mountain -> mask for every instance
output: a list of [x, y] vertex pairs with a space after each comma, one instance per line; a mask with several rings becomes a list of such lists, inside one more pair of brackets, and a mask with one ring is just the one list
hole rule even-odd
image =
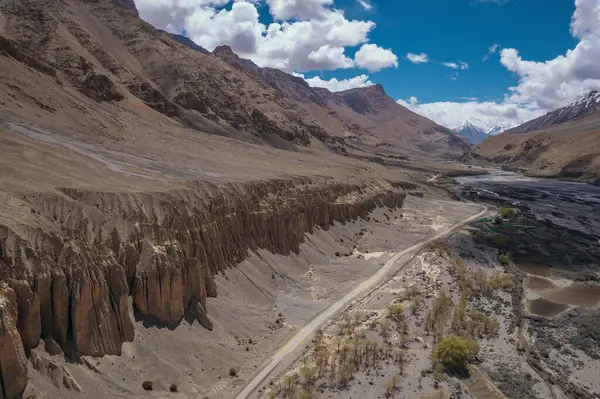
[[[326, 104], [328, 96], [338, 98], [335, 94], [312, 88], [290, 75], [268, 68], [259, 68], [250, 61], [241, 59], [226, 46], [219, 47], [211, 54], [187, 38], [158, 30], [140, 19], [133, 0], [66, 1], [52, 0], [27, 1], [7, 3], [4, 14], [16, 17], [6, 25], [6, 39], [23, 54], [35, 54], [36, 61], [50, 67], [59, 80], [91, 99], [116, 102], [121, 107], [130, 107], [132, 101], [139, 101], [174, 121], [205, 132], [288, 150], [325, 146], [336, 151], [346, 148], [350, 142], [362, 151], [374, 151], [376, 145], [390, 145], [389, 151], [409, 153], [414, 156], [429, 157], [433, 154], [441, 158], [456, 157], [462, 154], [464, 147], [452, 132], [397, 105], [380, 111], [381, 121], [372, 113], [370, 119], [346, 106], [343, 118], [336, 117]], [[380, 122], [390, 126], [389, 112], [400, 115], [385, 141], [381, 139]], [[348, 128], [353, 126], [356, 118], [362, 128], [359, 137]], [[383, 94], [387, 104], [393, 100]], [[365, 87], [365, 93], [365, 99], [371, 90]]]
[[477, 144], [485, 140], [489, 135], [482, 129], [474, 125], [468, 120], [464, 125], [456, 130], [456, 132], [467, 139], [470, 143]]
[[192, 49], [200, 52], [204, 54], [209, 54], [210, 52], [197, 44], [187, 37], [179, 34], [175, 34], [166, 32], [171, 38], [177, 42], [186, 46]]
[[524, 172], [532, 175], [573, 179], [600, 184], [600, 94], [594, 91], [567, 106], [550, 112], [543, 116], [506, 131], [499, 135], [490, 137], [470, 152], [473, 159], [501, 165], [505, 168]]
[[469, 148], [468, 143], [454, 132], [401, 106], [386, 94], [383, 86], [377, 85], [338, 92], [332, 92], [323, 88], [312, 88], [302, 79], [271, 68], [260, 68], [250, 61], [240, 58], [227, 46], [219, 46], [212, 53], [256, 81], [276, 90], [286, 98], [293, 100], [303, 108], [332, 135], [364, 150], [387, 152], [398, 152], [412, 156], [419, 155], [428, 157], [451, 158], [462, 153]]
[[590, 93], [574, 102], [562, 108], [550, 112], [542, 116], [506, 131], [509, 134], [516, 134], [525, 133], [542, 130], [587, 115], [600, 111], [600, 91], [591, 91]]
[[498, 125], [500, 126], [495, 126], [487, 130], [486, 133], [487, 136], [490, 136], [499, 134], [507, 130], [507, 127], [502, 125]]

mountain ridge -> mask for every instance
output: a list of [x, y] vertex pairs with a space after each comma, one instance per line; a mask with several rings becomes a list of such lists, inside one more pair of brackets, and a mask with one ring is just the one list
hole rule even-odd
[[586, 95], [566, 106], [550, 112], [540, 117], [509, 130], [499, 135], [488, 138], [471, 151], [470, 155], [476, 161], [490, 162], [511, 170], [515, 170], [537, 176], [554, 177], [579, 180], [600, 184], [600, 92], [592, 91]]
[[[236, 69], [243, 71], [254, 79], [278, 90], [288, 98], [294, 99], [314, 118], [338, 137], [351, 139], [355, 145], [357, 139], [365, 142], [368, 146], [385, 147], [402, 150], [417, 151], [424, 155], [433, 151], [440, 151], [442, 157], [447, 156], [453, 157], [469, 148], [469, 144], [450, 130], [397, 104], [392, 98], [387, 95], [383, 86], [379, 84], [336, 92], [332, 92], [325, 88], [312, 87], [303, 79], [272, 68], [261, 68], [249, 60], [243, 59], [233, 52], [229, 46], [223, 45], [216, 48], [212, 54], [222, 59]], [[397, 118], [390, 123], [391, 113], [396, 113]], [[439, 148], [449, 147], [447, 153]], [[385, 129], [378, 127], [378, 124], [385, 125]], [[393, 122], [400, 126], [391, 126]], [[410, 135], [414, 137], [401, 137]], [[408, 124], [405, 119], [409, 118]]]
[[592, 90], [586, 95], [571, 103], [566, 106], [549, 112], [537, 118], [507, 130], [506, 133], [511, 134], [517, 134], [530, 132], [544, 129], [587, 115], [600, 111], [600, 92], [596, 90]]

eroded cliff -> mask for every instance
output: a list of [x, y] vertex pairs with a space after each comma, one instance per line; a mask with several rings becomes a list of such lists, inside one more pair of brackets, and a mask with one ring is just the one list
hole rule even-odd
[[184, 190], [155, 193], [115, 193], [62, 189], [50, 194], [28, 194], [23, 201], [31, 207], [35, 223], [0, 225], [0, 276], [5, 283], [0, 289], [2, 322], [0, 335], [2, 356], [0, 367], [5, 397], [16, 397], [24, 390], [27, 375], [26, 354], [43, 340], [49, 350], [61, 348], [68, 357], [87, 356], [120, 355], [122, 342], [133, 340], [135, 334], [129, 308], [131, 295], [135, 313], [159, 323], [178, 324], [187, 310], [196, 316], [202, 325], [211, 328], [206, 309], [207, 297], [217, 296], [213, 275], [234, 266], [248, 256], [249, 252], [260, 248], [284, 255], [298, 251], [306, 233], [312, 233], [315, 228], [328, 229], [330, 225], [365, 216], [377, 206], [397, 207], [401, 205], [405, 195], [402, 189], [385, 181], [353, 185], [299, 178], [228, 184], [195, 184]]

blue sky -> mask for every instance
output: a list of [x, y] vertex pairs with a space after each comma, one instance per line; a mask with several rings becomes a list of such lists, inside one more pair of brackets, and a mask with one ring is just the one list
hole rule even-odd
[[340, 90], [381, 82], [389, 95], [401, 104], [446, 126], [456, 128], [468, 120], [486, 129], [512, 126], [566, 104], [591, 90], [600, 88], [600, 1], [596, 0], [135, 0], [142, 18], [160, 28], [179, 33], [184, 32], [194, 41], [210, 50], [221, 44], [228, 44], [242, 57], [251, 59], [260, 66], [270, 66], [304, 77], [310, 85]]
[[[473, 97], [483, 100], [501, 100], [507, 92], [507, 87], [517, 84], [517, 78], [500, 64], [497, 52], [484, 63], [483, 57], [492, 45], [497, 44], [501, 47], [517, 48], [525, 59], [537, 61], [551, 59], [573, 47], [576, 43], [569, 31], [570, 20], [575, 9], [574, 2], [563, 0], [517, 0], [500, 4], [496, 2], [479, 2], [472, 0], [430, 0], [408, 1], [387, 0], [373, 1], [373, 9], [367, 12], [354, 0], [338, 0], [335, 5], [345, 10], [347, 18], [366, 19], [376, 22], [376, 26], [370, 35], [371, 41], [385, 48], [391, 48], [400, 58], [400, 66], [369, 74], [372, 81], [383, 84], [388, 94], [395, 98], [408, 98], [415, 95], [422, 102], [445, 101], [457, 101], [462, 98]], [[403, 58], [408, 52], [429, 54], [431, 62], [424, 64], [414, 64]], [[354, 76], [355, 70], [316, 71], [325, 78]], [[456, 72], [439, 63], [456, 61], [468, 62], [470, 69]], [[449, 75], [455, 76], [457, 80], [451, 80]]]

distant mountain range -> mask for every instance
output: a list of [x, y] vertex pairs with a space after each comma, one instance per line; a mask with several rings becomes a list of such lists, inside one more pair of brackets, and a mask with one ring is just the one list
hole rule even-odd
[[474, 144], [478, 144], [486, 139], [490, 136], [498, 134], [506, 130], [507, 126], [494, 126], [490, 128], [486, 129], [480, 126], [484, 124], [481, 124], [467, 120], [464, 125], [457, 129], [454, 130], [460, 135], [467, 139], [470, 143]]
[[470, 143], [477, 144], [485, 140], [488, 136], [485, 131], [481, 128], [473, 124], [468, 120], [463, 126], [455, 130], [459, 134], [468, 140]]
[[505, 168], [525, 172], [534, 175], [575, 179], [600, 184], [600, 92], [592, 91], [585, 96], [566, 106], [548, 113], [538, 118], [507, 130], [503, 133], [489, 138], [482, 142], [471, 153], [474, 159], [483, 160], [501, 165]]

